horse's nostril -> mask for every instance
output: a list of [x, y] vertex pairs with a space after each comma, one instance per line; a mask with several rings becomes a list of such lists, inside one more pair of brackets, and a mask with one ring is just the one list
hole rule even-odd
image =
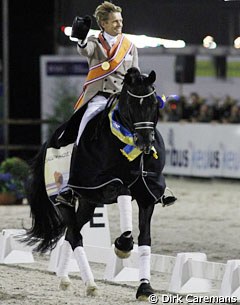
[[150, 154], [151, 149], [150, 146], [145, 146], [144, 149], [144, 153], [146, 154]]
[[134, 143], [137, 143], [138, 139], [137, 135], [135, 134], [134, 133], [133, 138]]

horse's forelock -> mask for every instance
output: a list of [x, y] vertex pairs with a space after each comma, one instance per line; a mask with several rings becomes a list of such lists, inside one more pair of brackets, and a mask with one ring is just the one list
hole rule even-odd
[[146, 76], [145, 75], [141, 75], [141, 74], [137, 76], [135, 80], [135, 84], [138, 85], [145, 85]]
[[140, 74], [134, 78], [134, 81], [130, 87], [130, 90], [136, 93], [142, 94], [146, 94], [146, 91], [149, 92], [151, 88], [152, 90], [152, 85], [149, 81], [148, 76], [143, 74]]
[[130, 86], [134, 84], [137, 78], [141, 75], [139, 70], [138, 69], [133, 67], [133, 68], [128, 69], [128, 70], [124, 78], [124, 83]]
[[125, 86], [123, 91], [126, 93], [128, 90], [134, 94], [139, 95], [144, 95], [150, 92], [154, 89], [153, 84], [155, 80], [155, 73], [153, 70], [149, 75], [147, 74], [141, 74], [139, 70], [135, 68], [130, 68], [125, 76], [124, 82]]

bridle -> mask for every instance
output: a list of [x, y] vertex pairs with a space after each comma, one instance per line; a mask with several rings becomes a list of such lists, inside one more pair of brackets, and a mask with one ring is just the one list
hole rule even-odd
[[[141, 122], [133, 123], [134, 129], [134, 130], [145, 129], [152, 129], [153, 131], [154, 127], [154, 124], [155, 126], [154, 122], [149, 122], [145, 121], [147, 122]], [[156, 93], [155, 88], [153, 91], [145, 95], [136, 95], [132, 93], [128, 90], [127, 89], [127, 93], [131, 96], [135, 98], [140, 99], [140, 104], [142, 104], [144, 98], [146, 98]]]
[[156, 92], [155, 89], [153, 91], [145, 95], [139, 96], [140, 95], [136, 95], [132, 93], [128, 90], [127, 91], [128, 94], [133, 97], [140, 99], [140, 104], [142, 104], [143, 99], [152, 95]]

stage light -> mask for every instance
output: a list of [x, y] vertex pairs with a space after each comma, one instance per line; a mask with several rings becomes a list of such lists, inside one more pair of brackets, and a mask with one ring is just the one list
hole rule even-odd
[[236, 49], [240, 49], [240, 37], [237, 37], [234, 41], [234, 46]]
[[[145, 35], [134, 35], [125, 33], [126, 37], [128, 37], [138, 48], [153, 47], [159, 47], [161, 46], [165, 48], [183, 48], [187, 45], [186, 44], [183, 40], [171, 40], [154, 37], [150, 37]], [[61, 30], [65, 35], [69, 37], [69, 39], [73, 41], [77, 41], [79, 39], [71, 37], [71, 29], [73, 29], [69, 26], [63, 26], [62, 25]], [[91, 29], [88, 34], [89, 35], [98, 35], [100, 31], [98, 30], [93, 30]]]
[[211, 49], [215, 49], [217, 46], [216, 42], [215, 42], [213, 37], [209, 35], [207, 36], [203, 39], [203, 46], [206, 48]]
[[64, 29], [64, 34], [68, 36], [72, 35], [71, 34], [72, 27], [68, 26], [67, 25]]

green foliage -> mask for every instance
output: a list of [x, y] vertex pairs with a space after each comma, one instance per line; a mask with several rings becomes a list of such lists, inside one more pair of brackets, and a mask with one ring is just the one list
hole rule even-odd
[[15, 195], [17, 199], [24, 198], [26, 195], [26, 183], [29, 176], [29, 165], [23, 160], [17, 157], [12, 157], [4, 160], [0, 165], [0, 192], [5, 193], [11, 193]]
[[65, 82], [61, 81], [56, 83], [56, 89], [55, 89], [51, 98], [54, 102], [52, 109], [52, 114], [47, 117], [47, 119], [51, 121], [51, 124], [48, 130], [49, 135], [53, 133], [59, 125], [66, 121], [70, 118], [74, 111], [74, 106], [78, 98], [78, 95], [76, 86], [70, 85], [70, 83], [66, 81]]

